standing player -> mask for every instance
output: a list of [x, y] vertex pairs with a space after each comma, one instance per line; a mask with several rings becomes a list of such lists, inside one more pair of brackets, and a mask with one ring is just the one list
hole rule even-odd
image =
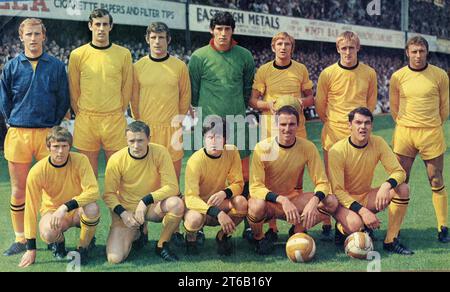
[[[99, 191], [96, 179], [86, 156], [78, 153], [70, 152], [72, 144], [72, 136], [65, 127], [55, 126], [45, 139], [50, 155], [33, 166], [27, 179], [25, 217], [25, 234], [27, 241], [27, 250], [18, 266], [25, 267], [34, 263], [36, 258], [36, 230], [38, 225], [42, 240], [48, 243], [52, 243], [54, 256], [64, 260], [66, 254], [64, 232], [72, 227], [81, 227], [79, 244], [77, 250], [80, 255], [81, 263], [86, 264], [88, 253], [88, 248], [94, 236], [100, 218], [99, 207], [95, 202], [99, 197]], [[42, 217], [37, 223], [39, 212]]]
[[235, 145], [226, 145], [226, 122], [218, 117], [203, 127], [204, 147], [193, 154], [187, 162], [185, 180], [185, 201], [187, 209], [184, 219], [184, 225], [187, 232], [186, 237], [187, 253], [197, 254], [197, 233], [204, 225], [209, 226], [221, 225], [221, 228], [217, 234], [216, 239], [218, 246], [218, 254], [223, 255], [230, 255], [234, 249], [231, 240], [231, 234], [239, 223], [244, 219], [247, 213], [247, 200], [241, 195], [244, 183], [242, 173], [242, 168], [239, 153]]
[[[271, 48], [275, 55], [275, 60], [269, 62], [263, 65], [257, 70], [253, 84], [252, 94], [249, 104], [253, 108], [263, 112], [260, 118], [261, 130], [261, 134], [264, 138], [272, 136], [271, 133], [277, 130], [271, 127], [275, 124], [271, 117], [275, 112], [277, 99], [283, 96], [291, 96], [297, 98], [302, 106], [309, 106], [313, 105], [314, 101], [312, 89], [313, 84], [309, 77], [308, 69], [302, 64], [292, 59], [295, 47], [295, 40], [292, 36], [285, 32], [278, 32], [272, 39]], [[300, 121], [298, 128], [297, 136], [302, 138], [307, 139], [305, 123], [305, 118], [302, 107], [299, 109]], [[276, 221], [269, 221], [270, 228], [267, 232], [276, 237], [277, 229]], [[299, 178], [299, 188], [302, 188], [303, 172]]]
[[340, 60], [322, 71], [319, 77], [315, 103], [316, 110], [323, 123], [322, 135], [321, 139], [322, 143], [325, 167], [328, 175], [328, 152], [332, 145], [338, 141], [347, 137], [350, 135], [347, 118], [348, 113], [357, 107], [363, 106], [369, 108], [371, 112], [375, 109], [377, 102], [377, 78], [375, 70], [369, 66], [358, 61], [358, 53], [360, 49], [360, 40], [357, 34], [353, 32], [347, 31], [340, 34], [337, 38], [336, 43], [337, 51], [340, 56]]
[[448, 233], [448, 196], [443, 179], [444, 155], [447, 148], [445, 141], [443, 126], [449, 116], [449, 78], [442, 69], [427, 63], [428, 49], [428, 43], [423, 37], [417, 36], [408, 40], [406, 47], [406, 54], [409, 59], [409, 64], [394, 73], [390, 81], [390, 102], [391, 112], [396, 125], [393, 140], [393, 149], [402, 166], [406, 171], [408, 182], [413, 163], [418, 152], [425, 164], [432, 191], [432, 199], [437, 219], [438, 241], [446, 243], [450, 242], [450, 237]]
[[134, 241], [140, 242], [144, 236], [142, 225], [147, 221], [162, 222], [163, 226], [159, 240], [154, 251], [166, 261], [177, 261], [178, 257], [169, 249], [169, 240], [181, 221], [184, 211], [184, 203], [178, 196], [179, 190], [175, 172], [168, 150], [163, 146], [156, 144], [150, 143], [150, 129], [146, 124], [140, 121], [136, 121], [129, 124], [126, 130], [126, 136], [128, 147], [124, 148], [113, 155], [107, 165], [105, 175], [105, 187], [104, 200], [111, 212], [112, 222], [107, 242], [107, 257], [109, 263], [120, 263], [128, 257]]
[[[362, 230], [366, 226], [371, 229], [378, 229], [381, 223], [375, 214], [389, 206], [388, 228], [383, 247], [389, 252], [404, 255], [410, 255], [415, 254], [399, 242], [398, 237], [399, 231], [409, 203], [409, 188], [405, 182], [406, 174], [396, 159], [395, 155], [384, 140], [378, 136], [371, 135], [373, 124], [373, 117], [371, 111], [364, 107], [359, 107], [350, 112], [348, 116], [349, 126], [351, 133], [350, 137], [345, 138], [334, 144], [329, 153], [329, 175], [333, 191], [340, 203], [334, 217], [338, 222], [336, 230], [336, 243], [343, 244], [346, 235]], [[372, 188], [371, 186], [376, 166], [380, 161], [390, 177], [378, 188]]]
[[[270, 236], [265, 236], [262, 231], [264, 220], [281, 219], [295, 225], [293, 232], [297, 233], [311, 228], [325, 218], [326, 214], [334, 214], [338, 204], [334, 195], [329, 195], [330, 188], [319, 153], [313, 143], [305, 139], [296, 136], [299, 120], [299, 114], [292, 106], [285, 106], [277, 111], [277, 117], [278, 135], [264, 140], [257, 144], [253, 153], [251, 166], [250, 189], [250, 198], [248, 202], [248, 219], [253, 232], [256, 243], [256, 252], [260, 254], [269, 254], [273, 249], [275, 240]], [[301, 190], [296, 189], [299, 175], [303, 172], [306, 166], [315, 187], [314, 192], [305, 193]]]
[[[166, 147], [171, 155], [178, 181], [180, 177], [183, 155], [182, 126], [181, 128], [182, 117], [188, 112], [191, 101], [191, 89], [188, 69], [185, 63], [175, 57], [169, 55], [167, 49], [171, 39], [169, 28], [165, 23], [159, 22], [154, 22], [147, 27], [146, 40], [149, 45], [150, 50], [150, 54], [142, 58], [134, 64], [134, 71], [133, 94], [131, 100], [131, 106], [134, 118], [145, 122], [150, 128], [152, 135], [152, 143], [160, 144]], [[183, 237], [179, 232], [175, 232], [173, 236], [176, 244], [179, 245], [183, 243]]]
[[88, 156], [96, 176], [98, 176], [98, 156], [101, 148], [105, 150], [106, 162], [113, 153], [126, 146], [126, 142], [123, 135], [126, 127], [124, 112], [127, 108], [131, 96], [133, 77], [131, 53], [128, 49], [111, 43], [109, 37], [110, 32], [113, 26], [113, 18], [106, 9], [94, 9], [90, 15], [88, 26], [92, 33], [92, 41], [72, 51], [69, 62], [69, 81], [71, 97], [71, 105], [76, 115], [74, 130], [74, 146], [82, 153]]
[[149, 125], [152, 136], [152, 143], [163, 145], [168, 149], [172, 159], [178, 180], [180, 176], [183, 155], [182, 140], [173, 138], [181, 137], [181, 121], [179, 115], [184, 115], [188, 112], [191, 101], [191, 89], [188, 69], [185, 63], [175, 57], [169, 55], [167, 49], [171, 39], [169, 28], [165, 23], [160, 22], [156, 22], [149, 25], [147, 29], [146, 40], [150, 48], [150, 54], [142, 58], [134, 64], [134, 76], [133, 93], [131, 101], [131, 106], [134, 118], [143, 121]]
[[[246, 108], [251, 95], [252, 86], [255, 70], [255, 64], [251, 52], [237, 44], [232, 38], [235, 27], [235, 21], [230, 13], [218, 11], [210, 21], [210, 31], [212, 38], [209, 44], [195, 51], [192, 55], [189, 64], [189, 70], [192, 88], [192, 105], [201, 108], [203, 117], [210, 115], [218, 115], [223, 118], [231, 116], [244, 121]], [[234, 126], [235, 131], [229, 135], [235, 135], [231, 141], [240, 142], [245, 139], [245, 149], [239, 149], [241, 158], [244, 181], [244, 188], [243, 195], [248, 197], [249, 159], [250, 151], [248, 143], [248, 126], [246, 122], [241, 122]]]
[[5, 140], [5, 158], [8, 162], [8, 166], [11, 182], [11, 199], [10, 203], [12, 224], [15, 234], [15, 241], [4, 253], [5, 257], [26, 251], [26, 244], [24, 234], [24, 220], [26, 180], [33, 158], [39, 160], [48, 155], [48, 151], [45, 142], [46, 136], [50, 128], [60, 124], [69, 108], [70, 102], [66, 71], [63, 63], [43, 51], [44, 42], [46, 38], [46, 28], [40, 19], [32, 18], [27, 18], [19, 25], [19, 37], [24, 46], [24, 52], [8, 62], [3, 69], [0, 88], [0, 106], [8, 128]]

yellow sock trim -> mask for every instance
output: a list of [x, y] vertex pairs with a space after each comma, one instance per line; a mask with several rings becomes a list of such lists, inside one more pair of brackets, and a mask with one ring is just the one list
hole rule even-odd
[[10, 204], [10, 210], [11, 220], [13, 228], [15, 235], [15, 242], [25, 242], [24, 229], [24, 218], [25, 202], [25, 198], [19, 200], [14, 197], [11, 197]]
[[433, 205], [434, 207], [437, 220], [437, 226], [439, 233], [441, 230], [441, 226], [448, 226], [448, 195], [446, 190], [444, 186], [440, 188], [432, 188], [433, 192], [432, 197]]
[[409, 199], [393, 198], [389, 206], [388, 213], [388, 229], [384, 243], [389, 243], [393, 242], [398, 235], [399, 231], [408, 207]]
[[97, 226], [99, 222], [100, 218], [100, 216], [99, 216], [92, 218], [88, 218], [86, 215], [82, 214], [80, 220], [80, 225], [81, 227], [79, 245], [77, 246], [84, 248], [88, 247], [91, 241], [95, 234]]
[[232, 208], [228, 214], [230, 216], [241, 218], [242, 218], [246, 217], [247, 213], [248, 212], [240, 212], [234, 208]]
[[181, 222], [182, 216], [178, 216], [174, 214], [170, 213], [167, 213], [164, 217], [162, 223], [163, 223], [163, 227], [161, 233], [160, 238], [157, 244], [158, 247], [162, 247], [163, 243], [166, 242], [170, 241], [170, 239], [172, 235], [178, 227], [180, 222]]

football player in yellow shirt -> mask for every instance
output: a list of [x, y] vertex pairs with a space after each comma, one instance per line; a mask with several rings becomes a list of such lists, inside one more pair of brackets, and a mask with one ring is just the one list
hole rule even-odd
[[[150, 54], [142, 58], [134, 64], [134, 73], [133, 92], [131, 100], [131, 107], [134, 118], [145, 122], [150, 128], [152, 135], [152, 143], [163, 145], [169, 150], [175, 169], [178, 181], [180, 177], [183, 154], [182, 128], [181, 124], [189, 108], [191, 101], [191, 90], [189, 73], [186, 64], [182, 61], [168, 53], [168, 46], [171, 41], [170, 31], [167, 25], [161, 22], [153, 22], [147, 28], [146, 41], [149, 45], [150, 50]], [[173, 234], [172, 238], [174, 243], [179, 246], [184, 243], [183, 237], [178, 231]]]
[[70, 55], [68, 69], [71, 105], [76, 115], [74, 129], [74, 147], [88, 157], [97, 178], [98, 175], [98, 156], [101, 148], [105, 151], [106, 162], [112, 154], [126, 146], [124, 134], [127, 123], [124, 114], [127, 108], [132, 94], [133, 72], [131, 54], [127, 48], [112, 43], [109, 36], [113, 26], [113, 19], [110, 13], [104, 9], [98, 8], [93, 10], [89, 17], [88, 27], [92, 33], [92, 41], [72, 51]]
[[[272, 252], [274, 245], [273, 237], [263, 235], [262, 226], [265, 220], [281, 219], [295, 225], [294, 234], [311, 228], [326, 217], [335, 212], [338, 204], [336, 197], [330, 194], [330, 187], [318, 150], [312, 142], [296, 136], [299, 120], [299, 114], [293, 106], [284, 106], [277, 111], [278, 135], [261, 141], [256, 145], [251, 162], [250, 181], [250, 198], [248, 202], [248, 213], [247, 217], [251, 227], [256, 245], [256, 252], [260, 254], [268, 254]], [[298, 181], [299, 174], [303, 172], [305, 167], [307, 167], [314, 186], [314, 192], [305, 192], [296, 188]]]
[[105, 173], [105, 183], [104, 200], [111, 212], [112, 222], [106, 248], [108, 262], [115, 264], [123, 262], [129, 255], [134, 241], [136, 249], [142, 246], [142, 240], [145, 236], [143, 232], [143, 225], [146, 221], [163, 222], [160, 237], [155, 248], [155, 252], [166, 261], [177, 261], [178, 258], [169, 247], [170, 238], [178, 226], [184, 214], [184, 202], [178, 197], [179, 191], [178, 183], [170, 155], [167, 149], [162, 145], [150, 143], [150, 128], [141, 121], [134, 121], [127, 126], [126, 135], [128, 146], [112, 155], [107, 165]]
[[[371, 135], [373, 123], [373, 117], [371, 111], [364, 107], [359, 107], [349, 113], [348, 118], [351, 135], [335, 143], [329, 151], [329, 175], [333, 192], [339, 200], [339, 206], [335, 214], [335, 218], [338, 222], [336, 230], [336, 243], [341, 244], [345, 240], [345, 236], [364, 229], [366, 225], [371, 230], [380, 228], [380, 221], [375, 214], [388, 208], [388, 228], [383, 247], [388, 252], [411, 256], [413, 252], [399, 242], [398, 237], [399, 231], [409, 203], [409, 188], [405, 181], [406, 173], [398, 162], [394, 154], [382, 137]], [[372, 182], [374, 175], [375, 169], [380, 161], [390, 177], [379, 187], [372, 188]]]
[[444, 135], [444, 123], [448, 122], [449, 112], [449, 79], [444, 70], [427, 63], [427, 58], [429, 50], [427, 41], [423, 37], [417, 36], [408, 40], [406, 47], [406, 54], [409, 59], [408, 65], [393, 73], [390, 82], [390, 101], [391, 113], [396, 124], [393, 140], [393, 149], [406, 172], [408, 181], [415, 158], [419, 153], [425, 164], [428, 177], [431, 187], [433, 204], [437, 220], [438, 241], [445, 243], [450, 242], [450, 238], [448, 230], [448, 195], [443, 178], [444, 154], [447, 148]]
[[[73, 227], [81, 227], [79, 244], [77, 250], [80, 254], [81, 264], [87, 263], [88, 252], [94, 245], [93, 240], [100, 216], [99, 207], [95, 201], [100, 197], [97, 182], [87, 157], [81, 153], [69, 152], [72, 145], [72, 136], [67, 129], [55, 125], [47, 135], [46, 142], [50, 155], [36, 163], [31, 169], [27, 179], [25, 213], [25, 236], [27, 240], [27, 251], [22, 258], [19, 267], [26, 267], [34, 263], [36, 258], [36, 230], [39, 225], [40, 236], [44, 241], [51, 244], [54, 256], [60, 259], [64, 259], [67, 253], [65, 246], [64, 232]], [[38, 216], [40, 212], [41, 218], [38, 224]]]
[[[292, 59], [295, 47], [295, 39], [286, 32], [279, 32], [272, 37], [271, 48], [275, 55], [275, 60], [269, 62], [261, 66], [256, 73], [252, 88], [252, 94], [249, 103], [251, 107], [262, 112], [259, 118], [260, 124], [260, 136], [264, 139], [277, 134], [276, 125], [272, 115], [276, 112], [276, 104], [278, 99], [282, 96], [291, 96], [298, 99], [302, 107], [299, 112], [300, 116], [300, 123], [297, 131], [297, 136], [307, 139], [307, 135], [305, 125], [305, 118], [303, 112], [303, 107], [307, 107], [314, 104], [313, 92], [312, 91], [313, 83], [309, 78], [309, 74], [306, 66]], [[269, 229], [267, 233], [276, 239], [278, 230], [275, 219], [269, 222]], [[303, 172], [299, 178], [299, 188], [302, 188]], [[244, 237], [250, 237], [244, 234]]]
[[242, 194], [244, 183], [241, 162], [238, 149], [235, 145], [226, 145], [227, 130], [226, 121], [219, 117], [209, 116], [205, 122], [210, 121], [203, 126], [204, 148], [198, 150], [190, 157], [186, 165], [185, 186], [185, 201], [187, 209], [184, 219], [184, 224], [186, 231], [186, 242], [187, 252], [191, 254], [197, 254], [197, 233], [204, 225], [209, 226], [221, 225], [221, 230], [217, 233], [216, 240], [218, 247], [218, 254], [223, 255], [230, 255], [233, 250], [231, 235], [239, 224], [245, 217], [247, 213], [247, 200]]

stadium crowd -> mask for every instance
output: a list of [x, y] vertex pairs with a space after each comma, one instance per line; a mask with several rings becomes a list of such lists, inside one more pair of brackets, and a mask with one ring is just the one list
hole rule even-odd
[[[194, 0], [193, 3], [234, 9], [238, 9], [255, 12], [328, 21], [335, 22], [397, 30], [401, 29], [401, 0], [385, 1], [382, 2], [380, 15], [369, 15], [366, 10], [367, 6], [371, 1], [369, 0], [354, 0], [350, 1], [336, 0], [291, 0], [287, 1], [275, 0]], [[418, 0], [411, 0], [409, 3], [409, 19], [410, 23], [409, 27], [410, 31], [431, 35], [435, 35], [441, 38], [450, 39], [450, 3], [444, 1]]]
[[[378, 111], [385, 112], [389, 111], [388, 96], [389, 81], [391, 74], [405, 64], [404, 54], [402, 50], [385, 49], [364, 47], [359, 55], [361, 61], [373, 67], [377, 71], [379, 96], [379, 107]], [[322, 44], [319, 49], [315, 42], [297, 42], [297, 47], [293, 58], [305, 64], [309, 71], [311, 80], [316, 84], [320, 73], [324, 68], [337, 61], [338, 55], [333, 44]], [[70, 52], [82, 44], [88, 42], [88, 34], [84, 34], [82, 30], [72, 30], [71, 32], [54, 34], [49, 28], [46, 46], [46, 51], [60, 59], [67, 65]], [[127, 29], [118, 29], [121, 25], [117, 25], [114, 34], [114, 42], [130, 49], [134, 62], [148, 54], [148, 46], [138, 31], [132, 36]], [[274, 55], [270, 49], [270, 38], [241, 38], [237, 37], [238, 43], [252, 51], [257, 67], [273, 59]], [[5, 30], [0, 40], [0, 70], [9, 59], [13, 58], [22, 50], [22, 46], [15, 30]], [[187, 50], [180, 38], [174, 37], [169, 49], [171, 53], [187, 63], [193, 50], [207, 43], [200, 39], [196, 39], [193, 43], [191, 48]], [[450, 55], [432, 53], [430, 63], [445, 69], [450, 68]], [[58, 25], [58, 21], [49, 24]], [[314, 112], [311, 117], [315, 117]]]

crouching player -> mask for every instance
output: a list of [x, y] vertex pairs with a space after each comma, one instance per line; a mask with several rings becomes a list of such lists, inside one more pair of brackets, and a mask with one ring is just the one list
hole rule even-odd
[[[256, 252], [260, 254], [268, 254], [272, 252], [274, 245], [273, 237], [264, 235], [262, 229], [264, 222], [273, 219], [284, 219], [295, 226], [290, 230], [291, 234], [308, 230], [335, 212], [338, 202], [334, 195], [329, 195], [330, 187], [317, 149], [312, 142], [295, 136], [299, 125], [299, 114], [293, 106], [283, 106], [276, 112], [276, 119], [278, 127], [278, 135], [264, 140], [257, 144], [254, 151], [250, 171], [250, 198], [248, 204], [248, 219], [253, 232], [256, 245]], [[314, 193], [304, 193], [296, 188], [299, 175], [304, 171], [305, 165], [315, 187]]]
[[220, 229], [216, 236], [216, 240], [218, 247], [218, 255], [230, 255], [233, 250], [231, 235], [235, 230], [237, 225], [244, 219], [247, 213], [247, 200], [241, 195], [244, 184], [241, 162], [237, 146], [226, 144], [226, 122], [218, 116], [209, 116], [213, 117], [210, 121], [206, 120], [203, 129], [204, 147], [193, 154], [187, 162], [185, 180], [185, 201], [187, 209], [184, 219], [184, 224], [186, 231], [186, 246], [188, 254], [198, 254], [196, 238], [198, 232], [204, 225], [209, 226], [221, 225]]
[[[329, 151], [329, 171], [332, 188], [340, 203], [334, 218], [339, 222], [336, 227], [336, 244], [343, 243], [345, 235], [362, 230], [365, 226], [372, 230], [380, 227], [380, 222], [375, 214], [389, 206], [388, 225], [387, 234], [384, 243], [384, 249], [390, 252], [405, 255], [410, 255], [414, 253], [399, 242], [398, 237], [401, 224], [406, 213], [409, 201], [409, 190], [408, 185], [404, 183], [407, 175], [397, 160], [393, 152], [382, 138], [378, 136], [371, 136], [373, 117], [369, 109], [360, 106], [349, 113], [349, 124], [351, 131], [350, 137], [339, 141]], [[379, 161], [390, 176], [379, 188], [371, 188], [374, 172]]]
[[154, 251], [166, 261], [177, 261], [178, 257], [172, 252], [169, 246], [169, 240], [179, 224], [184, 213], [184, 202], [178, 197], [179, 189], [174, 167], [168, 150], [163, 146], [156, 144], [150, 143], [150, 129], [144, 122], [136, 121], [129, 124], [126, 130], [127, 147], [112, 155], [107, 165], [105, 175], [105, 187], [104, 200], [111, 212], [112, 221], [106, 248], [108, 262], [115, 264], [123, 262], [128, 256], [134, 241], [136, 247], [142, 246], [145, 236], [142, 225], [147, 221], [162, 222], [163, 226], [159, 240]]
[[82, 154], [70, 152], [73, 140], [71, 135], [66, 129], [55, 125], [45, 139], [50, 155], [36, 163], [31, 169], [27, 178], [25, 212], [25, 234], [27, 241], [27, 251], [22, 258], [19, 267], [26, 267], [34, 263], [36, 259], [36, 234], [38, 214], [40, 208], [41, 219], [39, 223], [39, 229], [42, 240], [51, 244], [54, 256], [61, 259], [65, 257], [67, 253], [65, 246], [64, 232], [72, 227], [81, 227], [79, 244], [77, 250], [80, 254], [81, 264], [85, 264], [87, 260], [88, 249], [92, 247], [91, 242], [95, 234], [96, 227], [99, 222], [99, 208], [95, 201], [99, 198], [99, 190], [94, 173], [87, 157]]

